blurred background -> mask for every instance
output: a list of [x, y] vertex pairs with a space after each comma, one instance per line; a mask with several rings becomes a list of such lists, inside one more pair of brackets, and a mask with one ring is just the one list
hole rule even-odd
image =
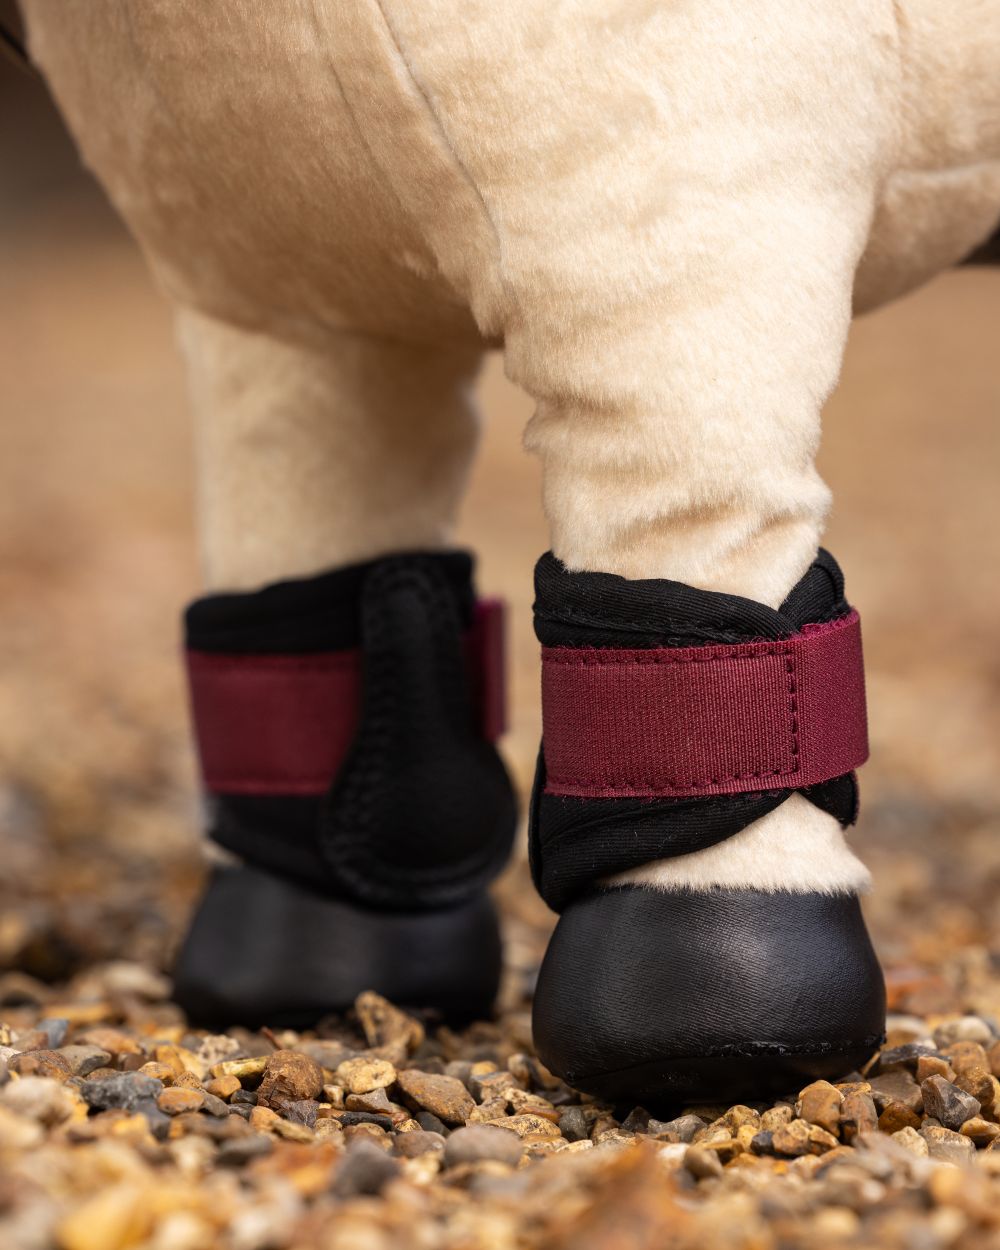
[[[166, 306], [152, 289], [137, 251], [81, 166], [41, 83], [0, 61], [0, 1003], [16, 999], [27, 978], [62, 979], [97, 958], [138, 958], [165, 967], [202, 874], [198, 804], [178, 657], [179, 609], [200, 591], [193, 543], [191, 435], [183, 379]], [[847, 571], [849, 594], [862, 611], [869, 665], [873, 758], [863, 774], [863, 817], [853, 839], [877, 877], [868, 910], [896, 1009], [932, 1013], [963, 1008], [1000, 1015], [1000, 355], [1000, 268], [951, 272], [916, 295], [855, 325], [841, 386], [828, 408], [821, 465], [837, 499], [827, 542]], [[548, 543], [540, 511], [537, 467], [519, 448], [530, 404], [507, 384], [495, 358], [483, 374], [484, 444], [463, 516], [461, 538], [481, 552], [481, 585], [512, 603], [513, 722], [505, 750], [522, 790], [528, 785], [539, 733], [537, 651], [530, 627], [531, 565]], [[530, 969], [552, 919], [530, 889], [522, 859], [500, 884], [515, 965]]]

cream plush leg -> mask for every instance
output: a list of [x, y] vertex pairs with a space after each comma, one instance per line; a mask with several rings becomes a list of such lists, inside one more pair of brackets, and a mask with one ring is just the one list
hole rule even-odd
[[442, 547], [448, 540], [476, 441], [478, 421], [471, 392], [481, 353], [475, 348], [436, 348], [342, 333], [315, 344], [298, 346], [184, 311], [178, 318], [196, 409], [199, 451], [200, 530], [207, 583], [213, 589], [247, 588], [393, 552]]
[[[553, 550], [570, 568], [677, 580], [778, 605], [814, 557], [829, 497], [813, 466], [823, 403], [837, 381], [850, 315], [854, 274], [894, 149], [899, 63], [892, 7], [864, 2], [835, 6], [779, 0], [688, 6], [575, 4], [558, 12], [517, 3], [498, 21], [493, 6], [473, 5], [457, 30], [444, 3], [416, 10], [388, 0], [388, 24], [461, 169], [476, 189], [497, 239], [493, 270], [483, 275], [481, 307], [497, 306], [505, 341], [508, 372], [538, 400], [525, 442], [542, 459]], [[835, 820], [795, 797], [778, 812], [710, 851], [649, 866], [630, 877], [664, 888], [692, 884], [839, 891], [863, 888], [868, 874], [845, 845]]]

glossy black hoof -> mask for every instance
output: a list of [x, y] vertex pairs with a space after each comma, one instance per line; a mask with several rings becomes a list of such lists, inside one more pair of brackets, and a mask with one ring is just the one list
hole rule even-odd
[[459, 1022], [490, 1015], [498, 987], [501, 967], [501, 948], [496, 910], [487, 894], [454, 909], [405, 913], [369, 910], [347, 902], [326, 898], [276, 876], [248, 866], [216, 869], [196, 910], [174, 970], [175, 997], [193, 1023], [207, 1027], [258, 1026], [309, 1027], [324, 1015], [348, 1008], [359, 993], [372, 988], [398, 1005], [433, 1009], [450, 1021]]
[[570, 1084], [613, 1105], [640, 1105], [666, 1112], [689, 1102], [757, 1101], [794, 1092], [816, 1078], [836, 1079], [864, 1064], [882, 1040], [885, 1016], [885, 986], [856, 897], [740, 890], [667, 893], [628, 887], [591, 893], [572, 904], [561, 917], [542, 966], [534, 1004], [534, 1037], [541, 1060]]

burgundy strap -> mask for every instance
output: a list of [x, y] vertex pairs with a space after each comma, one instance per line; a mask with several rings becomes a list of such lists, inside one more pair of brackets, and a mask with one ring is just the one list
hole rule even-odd
[[788, 640], [669, 649], [543, 648], [542, 687], [545, 761], [548, 793], [584, 797], [683, 797], [802, 787], [848, 773], [867, 759], [868, 747], [860, 623], [856, 611], [834, 622], [808, 626]]
[[[260, 654], [234, 655], [188, 650], [187, 657], [190, 699], [204, 782], [209, 789], [222, 793], [304, 795], [322, 794], [329, 788], [353, 740], [360, 716], [362, 693], [362, 651], [354, 650], [293, 655]], [[465, 638], [467, 657], [482, 735], [492, 741], [499, 737], [505, 729], [504, 678], [504, 608], [500, 599], [479, 600], [474, 621]]]

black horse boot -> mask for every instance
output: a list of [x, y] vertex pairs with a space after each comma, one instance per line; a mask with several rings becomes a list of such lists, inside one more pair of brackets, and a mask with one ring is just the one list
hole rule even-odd
[[630, 581], [601, 573], [570, 573], [549, 553], [536, 568], [535, 626], [543, 651], [543, 743], [531, 805], [532, 875], [543, 898], [561, 915], [541, 970], [534, 1006], [535, 1041], [543, 1062], [570, 1083], [613, 1104], [668, 1106], [692, 1100], [720, 1101], [787, 1093], [814, 1079], [840, 1077], [867, 1060], [883, 1039], [885, 987], [854, 893], [707, 887], [669, 891], [638, 885], [603, 886], [609, 877], [654, 861], [702, 850], [739, 832], [799, 792], [846, 828], [857, 816], [856, 768], [868, 756], [859, 619], [843, 598], [843, 579], [833, 558], [823, 551], [780, 608], [663, 580]]
[[451, 552], [392, 556], [252, 592], [213, 595], [193, 603], [185, 615], [192, 710], [214, 841], [239, 860], [213, 872], [174, 971], [176, 998], [197, 1023], [305, 1026], [326, 1013], [344, 1008], [364, 989], [375, 989], [397, 1003], [436, 1009], [451, 1020], [490, 1013], [502, 963], [497, 918], [486, 888], [509, 856], [517, 818], [512, 787], [494, 744], [503, 719], [502, 618], [497, 602], [476, 602], [469, 555]]

